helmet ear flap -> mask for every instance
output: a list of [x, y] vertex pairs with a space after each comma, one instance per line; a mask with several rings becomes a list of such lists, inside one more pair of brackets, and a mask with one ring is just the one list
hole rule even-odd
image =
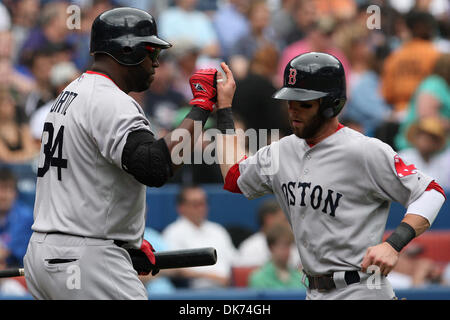
[[321, 103], [322, 115], [326, 118], [331, 118], [339, 114], [345, 103], [345, 98], [323, 97], [320, 102]]
[[332, 107], [328, 107], [324, 109], [323, 108], [322, 114], [324, 117], [328, 119], [328, 118], [332, 118], [334, 114], [333, 108]]

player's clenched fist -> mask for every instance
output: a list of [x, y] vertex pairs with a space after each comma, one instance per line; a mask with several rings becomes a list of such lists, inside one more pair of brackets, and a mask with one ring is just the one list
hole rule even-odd
[[190, 78], [189, 81], [193, 95], [193, 98], [190, 102], [191, 105], [195, 105], [200, 107], [206, 110], [212, 111], [213, 107], [217, 100], [216, 84], [217, 74], [217, 69], [200, 69], [193, 74]]
[[366, 254], [361, 265], [362, 272], [365, 272], [369, 266], [374, 265], [379, 266], [381, 275], [387, 276], [397, 263], [398, 259], [398, 252], [390, 245], [386, 241], [380, 244], [372, 247], [367, 248]]
[[143, 241], [140, 249], [129, 249], [127, 250], [129, 254], [132, 261], [133, 267], [138, 273], [140, 275], [147, 275], [152, 271], [152, 275], [156, 275], [160, 270], [153, 268], [156, 262], [154, 251], [155, 251], [153, 247], [147, 240], [143, 239]]

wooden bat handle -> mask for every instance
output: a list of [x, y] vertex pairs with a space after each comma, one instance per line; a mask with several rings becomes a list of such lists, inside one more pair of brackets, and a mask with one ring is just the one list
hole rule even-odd
[[[154, 269], [164, 269], [181, 268], [214, 265], [217, 261], [217, 253], [215, 248], [209, 247], [204, 248], [196, 248], [192, 249], [178, 250], [155, 252], [155, 261], [156, 263]], [[0, 270], [0, 278], [6, 278], [11, 277], [24, 276], [24, 268], [12, 268], [10, 269]]]

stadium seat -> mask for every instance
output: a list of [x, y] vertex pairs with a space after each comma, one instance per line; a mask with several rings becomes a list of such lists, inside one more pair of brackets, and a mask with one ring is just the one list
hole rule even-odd
[[[418, 237], [412, 240], [410, 244], [409, 243], [405, 250], [416, 247], [420, 251], [417, 256], [418, 257], [431, 259], [437, 262], [441, 262], [446, 263], [450, 262], [450, 230], [443, 230], [435, 231], [431, 230], [424, 233]], [[384, 238], [385, 239], [389, 236], [392, 231], [390, 231], [385, 233]]]
[[248, 287], [248, 282], [250, 274], [255, 270], [259, 268], [259, 266], [250, 266], [248, 267], [233, 267], [232, 270], [232, 286], [237, 287]]

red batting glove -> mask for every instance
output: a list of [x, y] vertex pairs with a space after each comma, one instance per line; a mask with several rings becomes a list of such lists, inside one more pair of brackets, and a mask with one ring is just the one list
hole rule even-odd
[[140, 249], [143, 253], [144, 252], [151, 264], [155, 265], [155, 256], [153, 252], [156, 250], [153, 247], [147, 240], [143, 239], [142, 244]]
[[153, 252], [155, 251], [151, 244], [147, 240], [143, 239], [140, 249], [132, 249], [134, 248], [127, 249], [131, 259], [133, 267], [139, 275], [148, 275], [151, 271], [152, 275], [156, 275], [159, 271], [159, 269], [153, 269], [156, 261], [155, 256]]
[[[155, 265], [156, 261], [154, 253], [155, 251], [154, 247], [146, 240], [144, 238], [140, 249], [147, 257], [149, 262], [153, 265]], [[154, 276], [159, 273], [159, 269], [153, 269], [150, 273]], [[149, 272], [145, 271], [140, 274], [142, 275], [148, 275]]]
[[195, 105], [206, 110], [212, 111], [213, 107], [217, 100], [216, 82], [217, 74], [217, 69], [201, 69], [197, 71], [190, 77], [189, 81], [194, 98], [190, 102], [191, 105]]

